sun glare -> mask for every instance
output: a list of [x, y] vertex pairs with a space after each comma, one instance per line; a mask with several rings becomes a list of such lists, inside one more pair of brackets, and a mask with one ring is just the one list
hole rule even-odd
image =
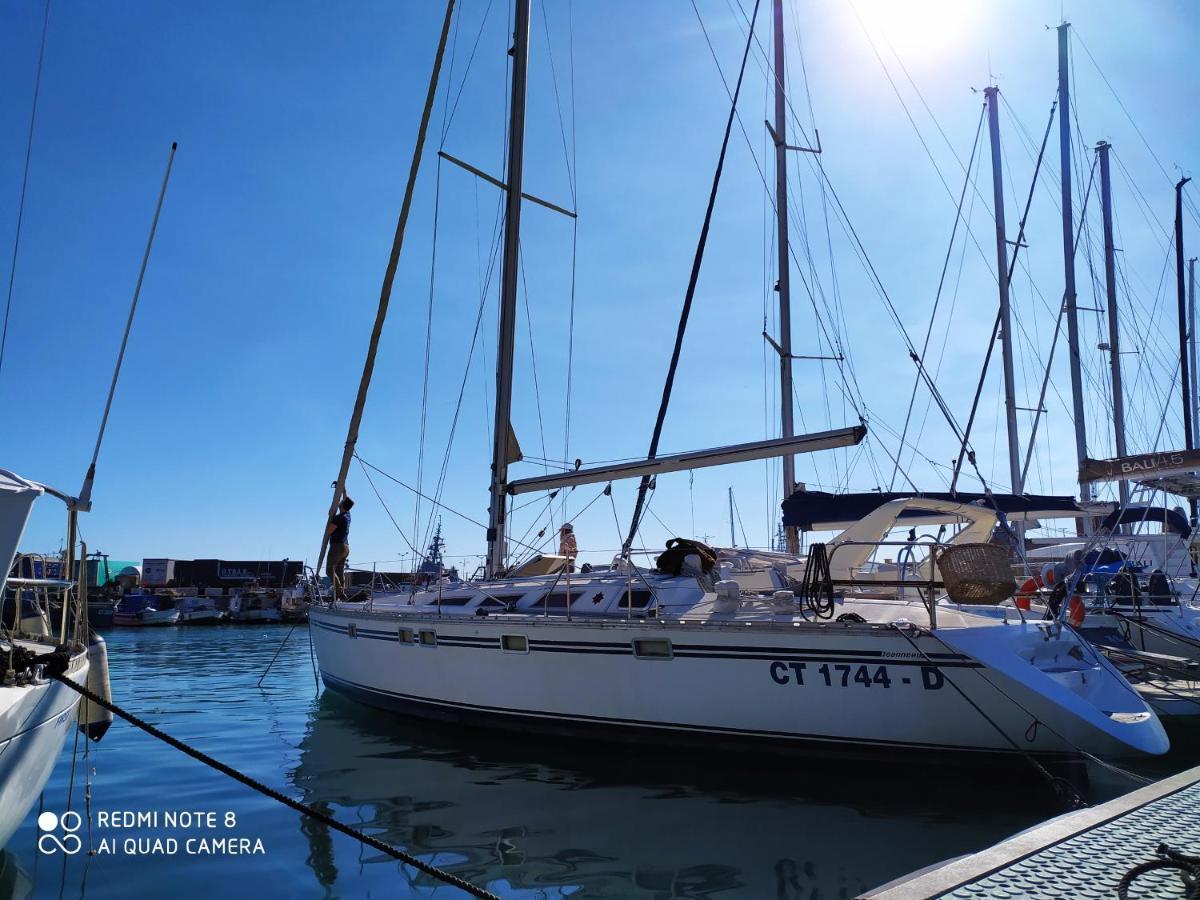
[[906, 61], [921, 62], [945, 53], [956, 43], [963, 39], [978, 11], [977, 0], [858, 0], [857, 5], [865, 25], [876, 39], [884, 38]]

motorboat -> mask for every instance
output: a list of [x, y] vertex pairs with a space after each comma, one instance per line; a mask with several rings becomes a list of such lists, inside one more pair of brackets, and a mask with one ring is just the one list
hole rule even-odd
[[301, 583], [291, 587], [285, 588], [280, 592], [279, 606], [281, 621], [293, 624], [307, 622], [310, 599], [307, 583]]
[[226, 620], [227, 614], [223, 611], [218, 609], [211, 598], [200, 596], [182, 597], [178, 602], [178, 625], [206, 625], [219, 624]]
[[131, 593], [123, 596], [116, 604], [113, 614], [113, 625], [123, 627], [138, 627], [169, 626], [178, 624], [180, 620], [180, 610], [174, 598], [148, 593]]
[[245, 591], [231, 599], [229, 605], [229, 618], [232, 622], [240, 624], [272, 624], [280, 622], [282, 618], [279, 595], [275, 592], [258, 590]]
[[[66, 740], [77, 723], [91, 738], [100, 739], [112, 717], [91, 703], [81, 704], [80, 694], [52, 676], [63, 676], [71, 682], [107, 695], [107, 656], [103, 639], [88, 637], [85, 596], [74, 579], [66, 578], [29, 578], [10, 575], [18, 556], [17, 549], [33, 504], [47, 492], [66, 501], [74, 521], [74, 499], [8, 471], [0, 469], [0, 601], [6, 606], [32, 599], [37, 608], [34, 615], [19, 615], [13, 626], [0, 629], [0, 649], [10, 670], [0, 685], [0, 849], [4, 846], [39, 798]], [[46, 598], [53, 597], [65, 614], [52, 623]], [[73, 571], [69, 564], [63, 575]]]

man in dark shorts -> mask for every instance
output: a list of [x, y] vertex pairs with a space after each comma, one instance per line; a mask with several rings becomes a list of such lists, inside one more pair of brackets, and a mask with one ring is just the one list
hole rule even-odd
[[331, 581], [336, 599], [346, 600], [345, 583], [345, 570], [350, 550], [348, 539], [351, 517], [350, 511], [355, 502], [345, 494], [339, 505], [339, 511], [331, 517], [327, 527], [329, 542], [326, 571]]

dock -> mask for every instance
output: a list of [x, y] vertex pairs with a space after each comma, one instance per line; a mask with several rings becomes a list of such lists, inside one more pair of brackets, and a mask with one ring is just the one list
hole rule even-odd
[[[1078, 898], [1115, 898], [1120, 880], [1135, 866], [1158, 859], [1157, 848], [1165, 843], [1174, 851], [1200, 857], [1200, 767], [1195, 767], [1100, 805], [1068, 813], [1031, 828], [982, 851], [934, 865], [860, 895], [860, 900], [917, 900], [921, 898]], [[1181, 898], [1188, 896], [1178, 870], [1158, 870], [1141, 875], [1128, 891], [1131, 898]]]

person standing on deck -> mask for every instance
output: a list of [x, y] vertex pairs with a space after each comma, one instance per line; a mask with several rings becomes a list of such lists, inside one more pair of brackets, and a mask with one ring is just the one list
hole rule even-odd
[[568, 562], [568, 567], [573, 567], [578, 552], [577, 543], [572, 524], [566, 523], [560, 527], [560, 534], [559, 555], [567, 558]]
[[329, 538], [329, 547], [327, 559], [327, 574], [331, 581], [336, 599], [346, 600], [345, 583], [345, 570], [350, 550], [348, 539], [351, 517], [350, 511], [355, 502], [345, 494], [339, 505], [339, 511], [331, 517], [327, 527], [327, 534]]

